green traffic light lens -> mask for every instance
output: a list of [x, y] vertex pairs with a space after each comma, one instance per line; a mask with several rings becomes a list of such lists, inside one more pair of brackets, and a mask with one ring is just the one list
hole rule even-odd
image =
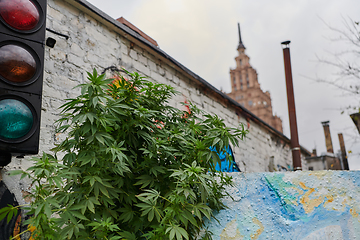
[[15, 140], [23, 137], [27, 135], [30, 131], [33, 125], [34, 119], [33, 114], [27, 105], [20, 101], [15, 99], [4, 99], [0, 101], [0, 137], [11, 140]]

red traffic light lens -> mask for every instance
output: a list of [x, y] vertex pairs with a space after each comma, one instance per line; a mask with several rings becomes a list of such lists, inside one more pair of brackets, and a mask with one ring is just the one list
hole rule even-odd
[[21, 138], [25, 136], [29, 133], [32, 128], [34, 121], [34, 117], [32, 112], [27, 105], [20, 101], [15, 99], [4, 99], [0, 101], [0, 137], [5, 139], [14, 140]]
[[0, 0], [0, 15], [5, 22], [11, 27], [21, 31], [26, 31], [33, 30], [37, 25], [39, 23], [40, 17], [39, 11], [33, 3], [32, 1], [28, 0]]
[[34, 75], [36, 71], [36, 62], [34, 58], [29, 51], [22, 47], [13, 44], [9, 44], [0, 47], [0, 75], [7, 80], [11, 82], [18, 83], [22, 83], [27, 81], [31, 79]]

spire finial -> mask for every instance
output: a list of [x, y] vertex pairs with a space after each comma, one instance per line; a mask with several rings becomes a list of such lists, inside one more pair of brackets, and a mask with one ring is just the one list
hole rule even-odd
[[238, 22], [238, 26], [239, 38], [239, 42], [238, 49], [242, 48], [245, 49], [246, 49], [243, 43], [242, 44], [241, 33], [240, 29], [240, 25]]

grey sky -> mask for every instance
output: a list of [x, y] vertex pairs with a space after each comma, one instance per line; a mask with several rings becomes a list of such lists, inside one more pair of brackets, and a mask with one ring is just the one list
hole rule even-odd
[[350, 118], [346, 113], [341, 116], [341, 110], [350, 104], [359, 104], [359, 99], [348, 95], [335, 88], [309, 79], [319, 77], [329, 79], [333, 77], [334, 69], [322, 65], [317, 62], [316, 56], [329, 57], [329, 53], [336, 53], [347, 50], [352, 46], [328, 40], [339, 36], [328, 28], [324, 22], [340, 29], [344, 29], [343, 20], [350, 18], [356, 21], [360, 21], [360, 0], [313, 0], [295, 1], [275, 0], [271, 1], [261, 0], [254, 1], [234, 0], [210, 1], [198, 0], [90, 0], [91, 3], [115, 19], [122, 16], [157, 41], [161, 49], [216, 87], [226, 92], [230, 91], [229, 69], [235, 67], [235, 58], [238, 40], [237, 23], [240, 22], [243, 42], [250, 59], [250, 64], [257, 70], [261, 87], [265, 91], [270, 90], [274, 112], [283, 119], [284, 134], [290, 136], [289, 129], [283, 59], [280, 41], [291, 40], [290, 48], [300, 144], [310, 151], [316, 146], [318, 154], [326, 151], [323, 129], [320, 122], [329, 120], [334, 150], [338, 152], [339, 146], [337, 133], [343, 132], [346, 148], [353, 152], [349, 157], [350, 169], [360, 169], [360, 139]]

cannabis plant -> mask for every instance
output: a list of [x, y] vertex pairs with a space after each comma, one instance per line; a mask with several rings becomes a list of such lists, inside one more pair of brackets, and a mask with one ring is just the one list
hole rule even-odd
[[88, 73], [88, 83], [79, 85], [82, 93], [77, 97], [69, 100], [63, 105], [58, 131], [66, 133], [68, 137], [53, 149], [54, 155], [44, 153], [42, 157], [34, 159], [34, 165], [21, 175], [32, 179], [33, 190], [30, 196], [33, 200], [28, 210], [31, 217], [26, 223], [36, 230], [31, 234], [34, 239], [106, 239], [110, 240], [123, 239], [196, 239], [200, 231], [205, 232], [204, 238], [209, 239], [211, 234], [204, 229], [204, 220], [212, 218], [212, 212], [223, 208], [222, 199], [226, 194], [224, 188], [231, 183], [231, 178], [225, 174], [215, 170], [216, 163], [222, 164], [216, 152], [209, 150], [215, 148], [219, 152], [230, 144], [237, 146], [238, 140], [243, 138], [247, 132], [241, 124], [238, 129], [226, 127], [222, 119], [215, 115], [204, 114], [193, 105], [185, 103], [183, 111], [168, 105], [169, 99], [176, 93], [174, 89], [167, 85], [153, 83], [136, 73], [126, 72], [127, 78], [119, 75], [114, 79], [106, 79], [94, 70], [92, 74]]

